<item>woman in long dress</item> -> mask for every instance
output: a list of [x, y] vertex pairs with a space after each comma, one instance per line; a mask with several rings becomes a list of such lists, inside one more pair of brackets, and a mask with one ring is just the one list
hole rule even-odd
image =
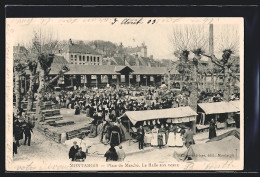
[[175, 146], [180, 147], [184, 146], [183, 145], [183, 142], [181, 134], [181, 128], [177, 127], [176, 136]]
[[211, 119], [209, 129], [209, 139], [211, 139], [215, 137], [216, 137], [216, 125], [214, 119]]
[[151, 146], [158, 146], [158, 129], [156, 125], [155, 125], [153, 129], [152, 128], [152, 133]]
[[164, 146], [166, 143], [166, 129], [164, 125], [165, 124], [161, 124], [161, 128], [159, 130], [159, 134], [161, 134], [163, 138], [162, 139], [162, 145]]
[[176, 128], [172, 125], [174, 124], [171, 124], [169, 130], [169, 134], [167, 144], [169, 146], [174, 147], [176, 143], [175, 144], [176, 138]]

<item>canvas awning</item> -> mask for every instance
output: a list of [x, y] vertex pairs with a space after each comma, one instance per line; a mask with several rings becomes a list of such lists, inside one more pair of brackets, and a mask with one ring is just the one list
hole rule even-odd
[[142, 121], [160, 119], [171, 119], [186, 118], [185, 121], [188, 117], [189, 121], [190, 119], [194, 120], [196, 115], [198, 114], [194, 111], [188, 106], [186, 107], [171, 108], [167, 109], [155, 110], [135, 111], [128, 111], [123, 114], [120, 118], [120, 119], [124, 117], [128, 117], [131, 122], [135, 125], [137, 122]]
[[226, 113], [239, 112], [239, 109], [229, 102], [214, 102], [212, 103], [201, 103], [197, 105], [206, 113], [204, 114], [217, 114]]
[[236, 100], [238, 101], [231, 101], [229, 102], [240, 110], [240, 100]]

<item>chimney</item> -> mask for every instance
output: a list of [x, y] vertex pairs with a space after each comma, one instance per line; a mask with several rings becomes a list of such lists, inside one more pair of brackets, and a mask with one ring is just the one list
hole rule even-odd
[[213, 55], [214, 53], [214, 46], [213, 39], [214, 41], [213, 34], [213, 24], [210, 24], [209, 29], [209, 55]]
[[135, 56], [136, 66], [139, 66], [139, 61], [137, 53]]

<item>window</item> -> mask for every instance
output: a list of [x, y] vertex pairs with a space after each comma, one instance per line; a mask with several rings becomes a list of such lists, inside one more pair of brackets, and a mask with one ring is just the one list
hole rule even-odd
[[97, 57], [97, 62], [99, 62], [99, 57]]
[[81, 64], [80, 62], [79, 64]]
[[73, 58], [73, 55], [71, 55], [71, 58]]
[[92, 63], [92, 57], [91, 55], [90, 60]]
[[79, 56], [79, 61], [81, 61], [81, 56]]
[[86, 83], [85, 75], [81, 75], [81, 83]]
[[85, 63], [82, 64], [85, 65]]
[[58, 84], [64, 84], [64, 76], [61, 76], [58, 80]]
[[70, 63], [73, 64], [73, 62]]
[[89, 62], [89, 56], [87, 56], [87, 62]]
[[77, 58], [77, 55], [76, 55], [73, 57]]
[[83, 56], [83, 61], [85, 61], [85, 56]]
[[96, 59], [94, 56], [94, 63]]

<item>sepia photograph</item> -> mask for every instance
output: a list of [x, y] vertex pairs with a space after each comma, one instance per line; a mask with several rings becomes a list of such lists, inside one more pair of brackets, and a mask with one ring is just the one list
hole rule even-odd
[[6, 142], [6, 171], [138, 171], [169, 170], [173, 171], [206, 170], [244, 170], [244, 70], [244, 18], [212, 18], [114, 17], [112, 18], [6, 18]]

